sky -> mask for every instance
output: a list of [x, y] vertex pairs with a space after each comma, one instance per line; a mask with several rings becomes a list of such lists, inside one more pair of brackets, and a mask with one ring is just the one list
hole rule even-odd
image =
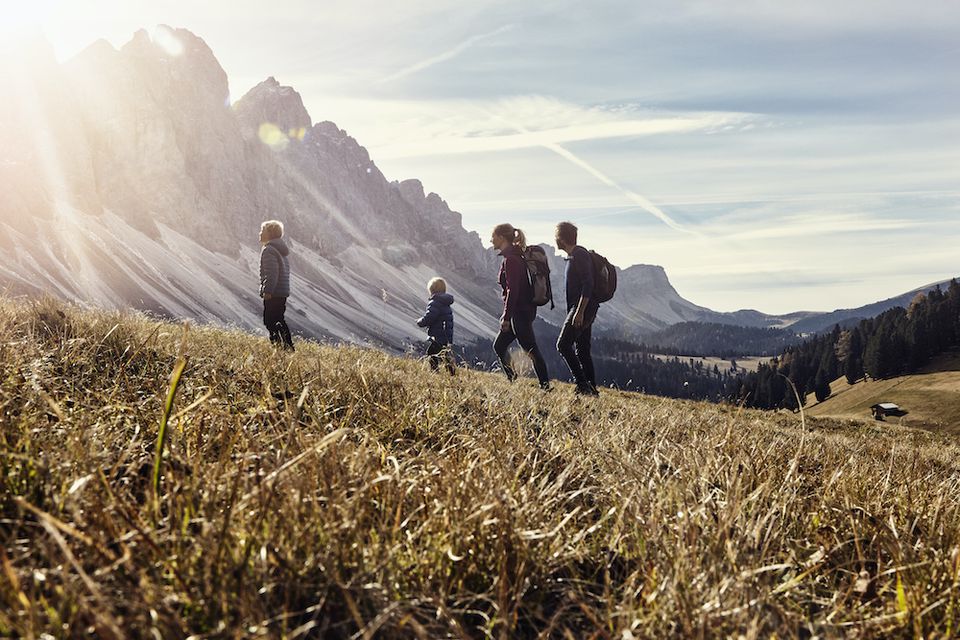
[[332, 120], [357, 139], [389, 179], [417, 178], [463, 214], [464, 225], [486, 239], [493, 225], [508, 220], [537, 242], [550, 242], [554, 223], [568, 219], [580, 226], [581, 243], [602, 253], [617, 265], [661, 264], [681, 296], [718, 311], [752, 308], [771, 313], [856, 307], [960, 274], [960, 3], [956, 0], [808, 0], [799, 4], [770, 0], [638, 0], [454, 1], [276, 0], [268, 5], [240, 0], [98, 0], [1, 2], [0, 38], [37, 24], [64, 60], [100, 37], [122, 46], [138, 28], [162, 24], [189, 29], [206, 40], [228, 74], [234, 99], [270, 75], [299, 90], [314, 121]]

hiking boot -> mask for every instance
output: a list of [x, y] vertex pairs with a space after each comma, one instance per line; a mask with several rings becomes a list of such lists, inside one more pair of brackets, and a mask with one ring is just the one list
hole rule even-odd
[[578, 383], [574, 390], [574, 394], [578, 396], [595, 396], [599, 393], [588, 383]]
[[551, 386], [549, 382], [542, 382], [539, 386], [542, 391], [546, 393], [548, 392], [552, 392], [553, 391], [553, 387]]

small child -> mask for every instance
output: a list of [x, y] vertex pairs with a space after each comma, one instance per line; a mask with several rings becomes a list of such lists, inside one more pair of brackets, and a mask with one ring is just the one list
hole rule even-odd
[[455, 374], [455, 365], [452, 352], [454, 321], [451, 306], [454, 302], [454, 297], [446, 292], [446, 283], [441, 277], [435, 277], [428, 282], [427, 286], [430, 296], [425, 314], [417, 322], [418, 327], [427, 327], [429, 339], [427, 354], [430, 358], [430, 365], [432, 370], [437, 371], [442, 359], [446, 362], [446, 366], [451, 376]]

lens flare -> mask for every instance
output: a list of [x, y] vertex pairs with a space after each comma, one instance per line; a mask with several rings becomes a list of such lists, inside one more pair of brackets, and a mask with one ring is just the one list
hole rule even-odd
[[258, 129], [258, 136], [261, 141], [268, 146], [277, 151], [283, 151], [292, 140], [301, 141], [305, 138], [307, 131], [305, 127], [294, 127], [290, 128], [285, 132], [276, 124], [269, 122], [263, 122]]
[[174, 57], [179, 56], [184, 52], [184, 45], [171, 28], [160, 24], [149, 32], [151, 41], [159, 47], [169, 55]]
[[269, 122], [264, 122], [259, 127], [258, 132], [258, 136], [261, 141], [272, 149], [280, 152], [288, 146], [290, 139], [277, 125]]

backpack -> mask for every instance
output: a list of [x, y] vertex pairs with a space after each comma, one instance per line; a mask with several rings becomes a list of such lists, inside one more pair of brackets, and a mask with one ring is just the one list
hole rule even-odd
[[552, 310], [554, 305], [548, 258], [542, 247], [538, 246], [528, 246], [523, 253], [523, 258], [525, 262], [532, 295], [532, 302], [537, 306], [544, 306], [549, 302]]
[[617, 284], [617, 276], [616, 269], [606, 258], [592, 250], [589, 251], [592, 261], [594, 276], [594, 297], [598, 303], [603, 303], [612, 299], [616, 290]]

